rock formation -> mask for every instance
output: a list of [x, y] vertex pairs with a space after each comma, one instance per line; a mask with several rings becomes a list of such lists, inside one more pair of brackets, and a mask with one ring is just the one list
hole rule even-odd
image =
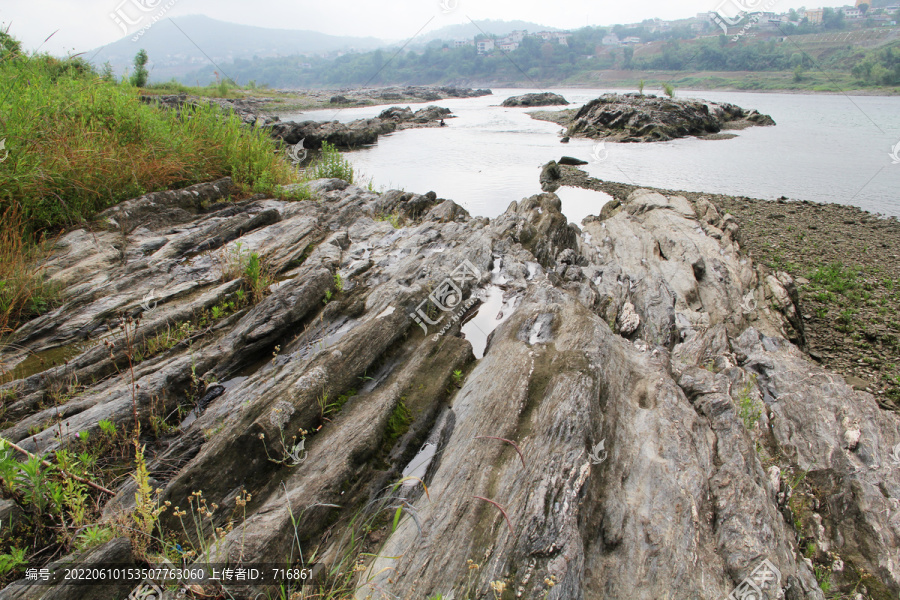
[[572, 115], [572, 111], [563, 111], [559, 114], [533, 113], [534, 117], [559, 123], [569, 127], [565, 135], [575, 137], [599, 138], [623, 142], [655, 142], [690, 136], [706, 136], [718, 133], [724, 129], [738, 129], [756, 125], [767, 126], [775, 124], [771, 117], [730, 104], [679, 98], [666, 98], [631, 93], [627, 94], [606, 94], [589, 102]]
[[427, 127], [439, 127], [442, 119], [453, 118], [449, 109], [435, 106], [429, 106], [413, 112], [410, 108], [392, 107], [384, 110], [376, 119], [360, 119], [347, 123], [332, 121], [275, 122], [269, 126], [272, 136], [292, 145], [305, 138], [307, 147], [318, 148], [324, 140], [341, 148], [354, 148], [375, 143], [379, 136], [405, 129]]
[[[163, 500], [183, 507], [196, 490], [210, 503], [208, 541], [233, 516], [236, 500], [249, 491], [246, 514], [195, 562], [272, 562], [316, 555], [316, 582], [330, 581], [329, 568], [356, 573], [355, 598], [493, 598], [499, 588], [506, 598], [594, 599], [725, 598], [734, 588], [761, 589], [763, 599], [825, 599], [816, 579], [827, 572], [834, 590], [885, 600], [900, 593], [900, 465], [892, 464], [890, 450], [900, 443], [900, 419], [811, 362], [786, 337], [797, 337], [791, 278], [753, 265], [741, 252], [735, 221], [709, 204], [642, 190], [578, 227], [569, 224], [552, 192], [516, 201], [497, 219], [472, 218], [450, 199], [393, 191], [379, 195], [334, 179], [312, 183], [313, 200], [224, 202], [232, 188], [227, 180], [128, 201], [105, 213], [109, 231], [76, 230], [62, 237], [45, 270], [64, 290], [66, 304], [20, 328], [11, 347], [38, 353], [78, 342], [84, 350], [64, 365], [40, 369], [0, 389], [11, 396], [3, 436], [30, 450], [48, 452], [74, 442], [81, 430], [96, 436], [101, 418], [124, 426], [173, 409], [195, 390], [195, 418], [147, 446], [150, 475]], [[203, 326], [199, 332], [127, 369], [128, 344], [117, 332], [123, 316], [140, 317], [128, 339], [136, 345], [231, 298], [246, 285], [222, 260], [241, 251], [257, 253], [275, 279], [263, 297]], [[501, 295], [504, 307], [485, 331], [469, 330], [472, 316], [491, 293]], [[1, 598], [72, 598], [62, 588], [12, 584]], [[110, 522], [134, 504], [135, 484], [124, 480], [104, 512]], [[74, 377], [85, 389], [60, 407], [45, 405], [53, 384]], [[120, 537], [82, 557], [88, 563], [129, 548]], [[265, 590], [239, 582], [227, 587], [232, 598], [253, 598]], [[487, 336], [487, 348], [478, 361], [463, 333]], [[182, 530], [168, 511], [159, 522], [166, 533]], [[349, 539], [360, 540], [368, 554], [346, 555]], [[7, 364], [27, 357], [12, 351], [2, 357]], [[427, 460], [410, 467], [420, 449]]]
[[501, 106], [508, 107], [532, 107], [562, 105], [567, 105], [570, 103], [561, 95], [549, 92], [531, 93], [523, 95], [510, 97], [502, 102]]

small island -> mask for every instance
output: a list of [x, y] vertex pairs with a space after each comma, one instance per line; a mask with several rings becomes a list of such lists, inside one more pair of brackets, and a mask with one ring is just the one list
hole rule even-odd
[[557, 112], [539, 111], [528, 113], [535, 119], [551, 121], [567, 127], [564, 136], [598, 139], [620, 142], [658, 142], [691, 136], [714, 139], [733, 137], [719, 133], [724, 130], [735, 130], [753, 126], [775, 126], [774, 119], [755, 110], [747, 110], [733, 104], [690, 99], [663, 97], [633, 93], [620, 94], [609, 93], [591, 101], [578, 110], [572, 109]]

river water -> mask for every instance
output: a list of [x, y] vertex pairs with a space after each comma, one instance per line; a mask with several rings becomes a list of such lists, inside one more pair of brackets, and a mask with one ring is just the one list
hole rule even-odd
[[[751, 93], [677, 90], [676, 96], [728, 102], [773, 116], [776, 127], [755, 127], [735, 132], [738, 137], [728, 140], [703, 140], [691, 138], [652, 144], [605, 144], [605, 151], [595, 153], [602, 161], [593, 159], [594, 141], [574, 139], [568, 144], [560, 144], [557, 124], [533, 120], [526, 114], [530, 109], [499, 107], [506, 97], [540, 90], [498, 89], [489, 97], [445, 100], [433, 103], [451, 109], [457, 117], [446, 121], [449, 127], [405, 130], [380, 138], [377, 144], [348, 154], [362, 182], [372, 179], [376, 189], [403, 189], [421, 194], [433, 189], [439, 197], [452, 199], [476, 216], [495, 217], [504, 212], [511, 202], [540, 192], [538, 178], [542, 164], [566, 154], [589, 161], [583, 168], [593, 176], [605, 180], [662, 188], [772, 199], [784, 196], [797, 200], [854, 205], [875, 213], [900, 216], [900, 166], [891, 159], [892, 148], [900, 142], [900, 97]], [[563, 212], [576, 224], [587, 214], [597, 214], [608, 196], [562, 187]], [[279, 114], [283, 120], [351, 120], [377, 116], [385, 106]], [[575, 108], [611, 89], [557, 89]]]

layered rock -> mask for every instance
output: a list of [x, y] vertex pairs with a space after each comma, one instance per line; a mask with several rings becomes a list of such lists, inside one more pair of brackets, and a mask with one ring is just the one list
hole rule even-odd
[[[114, 336], [67, 362], [5, 386], [18, 422], [1, 434], [30, 450], [50, 451], [72, 442], [80, 431], [97, 432], [100, 418], [127, 425], [134, 406], [145, 423], [155, 404], [172, 408], [196, 380], [211, 382], [196, 409], [198, 417], [163, 440], [149, 467], [162, 499], [185, 507], [188, 495], [200, 489], [212, 508], [208, 536], [232, 517], [236, 498], [246, 490], [253, 495], [242, 518], [196, 562], [274, 562], [315, 552], [319, 582], [333, 566], [348, 571], [362, 561], [354, 587], [356, 598], [492, 597], [498, 586], [521, 598], [723, 598], [769, 563], [778, 573], [762, 584], [765, 599], [824, 599], [815, 576], [827, 569], [835, 589], [885, 600], [900, 592], [900, 470], [890, 462], [890, 450], [900, 442], [900, 419], [808, 360], [786, 337], [797, 337], [789, 278], [754, 266], [741, 252], [734, 221], [708, 204], [642, 190], [576, 228], [560, 213], [561, 200], [550, 192], [515, 202], [497, 219], [472, 218], [450, 199], [393, 191], [379, 195], [335, 179], [313, 183], [314, 201], [222, 203], [230, 183], [142, 199], [105, 217], [116, 223], [128, 211], [165, 212], [165, 218], [123, 233], [74, 231], [63, 237], [45, 269], [63, 288], [67, 304], [22, 329], [13, 342], [34, 350], [93, 340], [123, 314], [143, 316], [132, 338], [139, 341], [233, 295], [242, 282], [224, 276], [219, 254], [240, 247], [259, 254], [278, 280], [262, 300], [210, 325], [204, 333], [135, 365], [133, 379], [123, 360], [124, 343]], [[61, 407], [45, 408], [42, 402], [54, 383], [69, 376], [86, 383], [84, 392]], [[459, 310], [469, 299], [502, 295], [503, 313], [465, 323], [480, 306]], [[134, 484], [123, 483], [105, 511], [109, 521], [134, 502]], [[14, 584], [1, 597], [54, 598], [55, 588]], [[477, 361], [463, 332], [487, 337], [485, 355]], [[254, 597], [264, 590], [238, 583], [227, 587], [232, 597]], [[345, 557], [350, 539], [364, 539], [366, 553]], [[176, 519], [164, 512], [162, 531], [181, 531]], [[406, 468], [420, 449], [430, 458], [414, 471]], [[302, 454], [290, 441], [307, 431]], [[62, 414], [67, 427], [47, 429]], [[343, 396], [340, 410], [324, 408]]]
[[549, 92], [533, 93], [510, 97], [502, 102], [501, 106], [506, 107], [532, 107], [562, 105], [567, 105], [570, 103], [561, 95]]
[[606, 94], [587, 103], [572, 116], [568, 112], [553, 118], [538, 114], [534, 116], [563, 124], [568, 127], [566, 135], [575, 137], [600, 138], [623, 142], [656, 142], [691, 136], [706, 136], [719, 133], [724, 129], [738, 129], [755, 125], [767, 126], [775, 124], [771, 117], [730, 104], [679, 98], [664, 98], [630, 93], [626, 94]]
[[403, 129], [440, 126], [442, 120], [452, 117], [449, 109], [435, 106], [429, 106], [413, 112], [410, 108], [392, 107], [383, 111], [377, 118], [356, 120], [348, 123], [333, 121], [324, 122], [312, 121], [294, 122], [290, 121], [274, 123], [269, 127], [272, 136], [292, 145], [306, 139], [305, 147], [318, 148], [324, 140], [341, 148], [355, 148], [375, 143], [379, 136]]

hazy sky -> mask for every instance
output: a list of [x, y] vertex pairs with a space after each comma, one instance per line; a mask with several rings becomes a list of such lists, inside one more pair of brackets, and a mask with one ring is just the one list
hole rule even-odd
[[[141, 4], [146, 10], [143, 16], [157, 14], [171, 3], [164, 16], [201, 14], [220, 20], [265, 27], [313, 30], [335, 35], [366, 36], [395, 40], [410, 38], [424, 26], [426, 31], [473, 19], [526, 20], [553, 27], [568, 29], [584, 26], [635, 22], [648, 18], [677, 19], [715, 10], [721, 2], [741, 4], [780, 12], [805, 5], [812, 7], [820, 5], [798, 0], [595, 0], [381, 0], [201, 0], [0, 0], [0, 22], [30, 50], [37, 48], [56, 54], [81, 52], [104, 45], [126, 36], [110, 15], [118, 11], [127, 15], [141, 15], [136, 6]], [[847, 2], [822, 0], [825, 6], [841, 6]], [[45, 38], [59, 29], [50, 41], [44, 43]]]

